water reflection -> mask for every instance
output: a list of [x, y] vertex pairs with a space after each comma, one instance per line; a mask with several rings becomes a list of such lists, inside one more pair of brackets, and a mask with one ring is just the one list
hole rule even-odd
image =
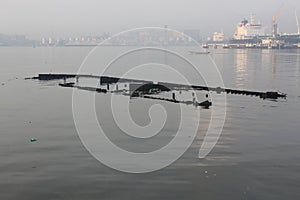
[[[234, 52], [235, 80], [235, 86], [239, 88], [257, 88], [262, 89], [263, 87], [262, 83], [260, 83], [260, 80], [265, 79], [269, 77], [271, 81], [272, 80], [276, 79], [277, 69], [279, 64], [278, 61], [283, 59], [287, 59], [285, 54], [284, 56], [281, 52], [275, 50], [263, 49], [259, 50], [247, 49], [236, 49]], [[259, 82], [256, 81], [259, 80]]]
[[272, 79], [275, 79], [276, 75], [277, 61], [277, 51], [270, 50], [269, 54], [270, 52], [271, 62], [271, 68], [272, 66], [271, 70], [272, 74]]
[[242, 88], [245, 86], [245, 82], [247, 74], [247, 69], [248, 55], [246, 51], [248, 50], [244, 49], [236, 49], [235, 52], [234, 57], [234, 61], [236, 76], [236, 87], [241, 88]]
[[297, 52], [295, 65], [296, 71], [297, 82], [298, 81], [300, 80], [298, 79], [300, 74], [300, 64], [299, 66], [300, 60], [300, 53], [298, 50]]
[[276, 71], [278, 63], [278, 52], [277, 50], [267, 49], [262, 49], [261, 52], [262, 56], [261, 63], [263, 68], [265, 68], [265, 66], [271, 66], [265, 70], [268, 70], [266, 71], [265, 71], [266, 75], [270, 75], [271, 79], [274, 80], [276, 77]]

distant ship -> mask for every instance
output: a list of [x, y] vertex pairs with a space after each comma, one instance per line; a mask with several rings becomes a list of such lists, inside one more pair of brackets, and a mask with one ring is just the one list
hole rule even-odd
[[266, 36], [265, 29], [262, 24], [258, 23], [255, 23], [253, 15], [252, 17], [251, 15], [250, 22], [245, 18], [239, 23], [238, 24], [236, 30], [234, 34], [234, 38], [230, 41], [230, 43], [235, 44], [235, 43], [242, 44], [254, 43], [258, 43], [262, 40], [259, 39]]
[[[292, 34], [276, 34], [276, 35], [275, 39], [271, 34], [266, 34], [265, 27], [260, 23], [256, 23], [253, 16], [251, 16], [250, 21], [250, 22], [245, 18], [239, 23], [238, 23], [233, 39], [230, 40], [229, 43], [235, 45], [245, 45], [241, 47], [250, 48], [299, 48], [300, 44], [300, 37], [299, 24], [298, 27], [298, 33]], [[298, 25], [298, 21], [297, 19], [297, 23]]]
[[265, 29], [262, 25], [262, 24], [254, 22], [254, 18], [252, 15], [251, 18], [250, 23], [247, 19], [243, 19], [237, 26], [237, 28], [234, 35], [234, 39], [237, 40], [243, 40], [252, 39], [259, 36], [264, 36], [265, 34]]

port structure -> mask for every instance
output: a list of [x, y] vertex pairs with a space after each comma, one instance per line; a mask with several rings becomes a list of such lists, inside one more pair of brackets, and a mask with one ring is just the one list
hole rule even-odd
[[277, 22], [280, 15], [284, 7], [284, 3], [281, 4], [281, 5], [274, 15], [273, 14], [272, 20], [272, 24], [273, 32], [272, 30], [273, 38], [275, 38], [275, 40], [278, 36], [278, 26]]

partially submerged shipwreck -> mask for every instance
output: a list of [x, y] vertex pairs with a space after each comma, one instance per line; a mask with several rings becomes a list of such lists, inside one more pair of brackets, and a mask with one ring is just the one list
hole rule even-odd
[[[255, 96], [264, 99], [271, 99], [286, 98], [287, 95], [283, 93], [272, 91], [263, 92], [244, 90], [229, 89], [225, 88], [217, 87], [212, 87], [193, 85], [176, 84], [176, 83], [159, 82], [155, 83], [151, 81], [143, 80], [122, 78], [109, 76], [101, 76], [78, 74], [45, 74], [40, 74], [36, 77], [30, 78], [28, 79], [35, 79], [43, 81], [58, 80], [63, 80], [64, 82], [58, 85], [62, 87], [74, 88], [96, 92], [103, 93], [116, 93], [128, 96], [132, 98], [143, 98], [150, 99], [159, 100], [176, 103], [180, 103], [188, 105], [200, 106], [204, 108], [209, 108], [213, 104], [208, 99], [202, 102], [197, 102], [195, 97], [190, 101], [178, 100], [174, 91], [200, 91], [222, 93], [240, 95]], [[99, 87], [85, 87], [79, 85], [79, 78], [95, 78], [99, 80]], [[157, 96], [159, 94], [163, 92], [172, 92], [172, 98], [165, 98]], [[119, 89], [117, 85], [121, 83], [125, 84], [127, 87], [127, 89]], [[75, 82], [68, 82], [66, 81], [73, 77]], [[113, 83], [115, 87], [113, 90], [109, 88]], [[208, 98], [208, 95], [205, 96]]]

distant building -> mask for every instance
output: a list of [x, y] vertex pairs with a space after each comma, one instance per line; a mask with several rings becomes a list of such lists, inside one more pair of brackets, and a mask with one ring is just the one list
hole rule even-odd
[[27, 39], [26, 36], [22, 35], [12, 35], [0, 34], [0, 46], [31, 46], [35, 45], [35, 41]]
[[44, 38], [42, 38], [41, 41], [41, 45], [45, 46], [46, 45], [47, 45], [46, 39]]
[[222, 32], [214, 32], [213, 39], [214, 42], [223, 42], [224, 40], [224, 33]]
[[54, 44], [54, 43], [51, 37], [49, 37], [48, 42], [48, 43], [50, 46]]

